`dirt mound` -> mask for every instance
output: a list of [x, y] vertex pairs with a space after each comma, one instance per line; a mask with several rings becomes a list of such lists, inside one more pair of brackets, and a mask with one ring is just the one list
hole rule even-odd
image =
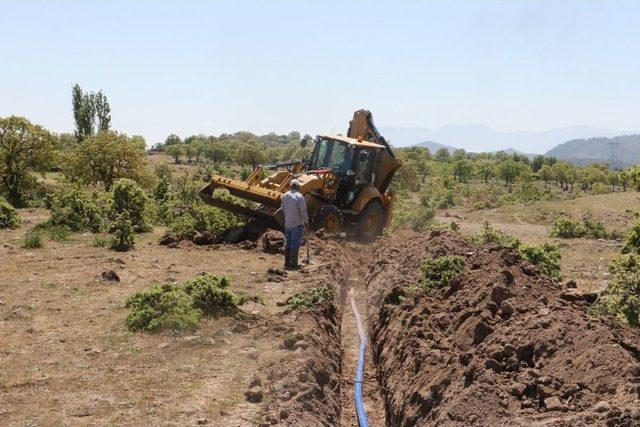
[[314, 288], [323, 287], [330, 289], [333, 298], [329, 301], [323, 301], [312, 308], [302, 308], [284, 311], [277, 323], [268, 325], [264, 333], [281, 342], [280, 347], [287, 351], [279, 361], [260, 369], [265, 378], [261, 383], [266, 395], [262, 420], [262, 425], [280, 424], [291, 425], [337, 425], [340, 418], [341, 405], [340, 398], [340, 377], [342, 350], [341, 345], [341, 326], [343, 286], [347, 273], [347, 264], [342, 250], [334, 243], [328, 242], [323, 245], [325, 250], [315, 266], [306, 268], [297, 273], [286, 275], [286, 281], [295, 281], [304, 284], [304, 288], [310, 290]]
[[269, 230], [263, 234], [261, 239], [262, 247], [263, 252], [267, 253], [276, 254], [280, 254], [284, 253], [284, 246], [285, 240], [284, 235], [282, 232], [275, 230]]
[[[367, 279], [370, 310], [379, 312], [372, 329], [373, 349], [380, 383], [385, 397], [388, 423], [393, 425], [454, 424], [531, 424], [572, 425], [583, 424], [638, 425], [640, 421], [640, 333], [611, 321], [590, 318], [578, 304], [562, 297], [563, 288], [538, 272], [537, 268], [526, 262], [513, 250], [492, 245], [475, 246], [454, 233], [436, 233], [422, 235], [406, 231], [381, 241], [375, 253]], [[466, 267], [443, 288], [434, 290], [428, 295], [408, 296], [406, 287], [420, 282], [422, 261], [445, 255], [457, 255], [464, 258]]]

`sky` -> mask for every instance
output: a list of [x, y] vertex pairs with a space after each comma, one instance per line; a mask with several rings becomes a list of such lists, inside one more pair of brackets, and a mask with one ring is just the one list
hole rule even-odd
[[0, 116], [21, 115], [56, 132], [72, 131], [71, 87], [76, 82], [89, 91], [103, 90], [112, 106], [112, 127], [126, 133], [143, 135], [150, 145], [173, 133], [183, 136], [247, 130], [258, 133], [299, 131], [312, 134], [345, 131], [354, 109], [371, 109], [378, 126], [416, 126], [432, 128], [459, 123], [479, 123], [503, 131], [547, 129], [579, 125], [625, 130], [639, 130], [640, 94], [640, 2], [632, 1], [258, 1], [6, 1], [0, 0]]

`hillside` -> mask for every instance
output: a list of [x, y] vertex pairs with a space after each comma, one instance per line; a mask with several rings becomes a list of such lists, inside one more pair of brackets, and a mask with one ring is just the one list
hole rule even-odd
[[546, 156], [552, 156], [560, 159], [565, 160], [577, 165], [583, 165], [598, 162], [605, 162], [614, 167], [626, 167], [640, 162], [640, 134], [634, 135], [627, 135], [610, 138], [603, 137], [584, 139], [574, 139], [559, 145], [545, 153]]
[[603, 137], [615, 137], [623, 132], [613, 130], [584, 126], [576, 126], [553, 129], [545, 131], [524, 131], [502, 132], [487, 126], [475, 124], [447, 125], [436, 129], [416, 127], [381, 127], [381, 133], [397, 147], [414, 145], [422, 141], [433, 141], [439, 144], [462, 148], [470, 152], [488, 152], [501, 150], [510, 147], [521, 152], [532, 153], [543, 153], [557, 145], [567, 141], [580, 138]]
[[438, 149], [445, 148], [449, 151], [452, 152], [458, 148], [447, 145], [431, 141], [424, 141], [419, 143], [415, 144], [415, 146], [428, 148], [431, 153], [435, 153]]

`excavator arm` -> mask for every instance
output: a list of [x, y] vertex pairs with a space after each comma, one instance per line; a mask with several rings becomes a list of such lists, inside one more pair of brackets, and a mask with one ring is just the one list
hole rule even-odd
[[362, 109], [354, 112], [353, 118], [349, 123], [349, 127], [346, 135], [351, 138], [364, 140], [384, 146], [389, 156], [395, 158], [395, 156], [388, 141], [379, 133], [373, 122], [372, 112]]

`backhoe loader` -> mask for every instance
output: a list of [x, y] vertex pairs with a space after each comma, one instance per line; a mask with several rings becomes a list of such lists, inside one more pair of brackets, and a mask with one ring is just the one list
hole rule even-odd
[[[394, 196], [388, 189], [395, 172], [403, 164], [395, 156], [391, 147], [374, 126], [371, 113], [366, 110], [357, 110], [350, 122], [346, 136], [337, 135], [331, 136], [319, 135], [313, 140], [314, 148], [310, 158], [271, 165], [257, 166], [247, 179], [242, 181], [214, 174], [199, 194], [203, 201], [231, 212], [253, 218], [272, 228], [282, 229], [284, 220], [280, 206], [282, 195], [288, 190], [290, 181], [295, 178], [300, 182], [300, 191], [305, 196], [311, 230], [324, 229], [325, 233], [332, 234], [348, 228], [354, 229], [358, 240], [362, 242], [372, 242], [391, 221]], [[217, 198], [213, 192], [217, 189], [227, 189], [232, 196], [255, 203], [238, 204]], [[266, 170], [276, 170], [273, 174], [265, 178], [261, 178]], [[307, 146], [309, 139], [302, 139], [301, 146]]]

